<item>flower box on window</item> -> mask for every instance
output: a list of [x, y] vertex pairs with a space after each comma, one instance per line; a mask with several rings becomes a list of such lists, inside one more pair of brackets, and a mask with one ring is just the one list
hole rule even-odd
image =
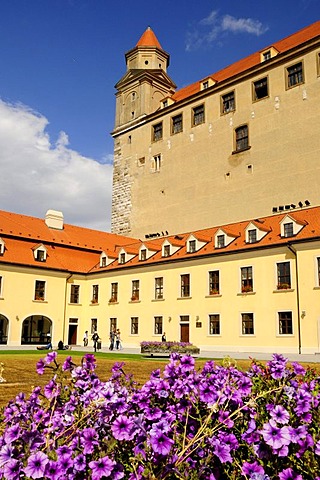
[[241, 288], [241, 292], [244, 293], [248, 293], [253, 291], [253, 290], [252, 286], [246, 285], [248, 286], [244, 286]]
[[281, 283], [277, 285], [277, 289], [280, 290], [282, 290], [291, 289], [291, 285], [287, 283]]
[[138, 301], [139, 300], [139, 296], [137, 295], [132, 295], [131, 300], [132, 301]]
[[109, 303], [116, 303], [117, 301], [118, 300], [114, 297], [112, 297], [109, 299]]
[[36, 295], [35, 298], [36, 301], [44, 301], [44, 297]]
[[210, 291], [210, 295], [218, 295], [219, 294], [219, 290], [217, 289], [211, 289]]
[[92, 298], [91, 303], [93, 304], [97, 304], [98, 303], [98, 299], [94, 298]]

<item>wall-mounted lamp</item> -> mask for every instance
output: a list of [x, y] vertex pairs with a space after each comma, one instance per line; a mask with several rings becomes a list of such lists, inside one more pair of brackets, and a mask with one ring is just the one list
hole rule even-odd
[[172, 318], [170, 315], [168, 318], [169, 323], [170, 321], [171, 323]]
[[301, 318], [304, 318], [306, 316], [306, 312], [307, 311], [303, 310], [301, 312]]
[[196, 319], [196, 321], [199, 321], [199, 316], [197, 314]]
[[16, 315], [16, 320], [19, 321], [20, 320], [18, 315]]

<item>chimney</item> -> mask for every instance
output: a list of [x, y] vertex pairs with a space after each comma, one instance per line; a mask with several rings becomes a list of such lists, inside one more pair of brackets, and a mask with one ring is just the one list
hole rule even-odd
[[61, 230], [63, 230], [63, 220], [64, 222], [63, 214], [62, 212], [53, 210], [49, 210], [46, 212], [45, 219], [45, 224], [50, 228]]

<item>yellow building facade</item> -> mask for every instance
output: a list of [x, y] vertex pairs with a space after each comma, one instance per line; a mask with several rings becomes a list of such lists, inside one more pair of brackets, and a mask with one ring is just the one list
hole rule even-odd
[[320, 21], [312, 25], [188, 86], [178, 90], [168, 75], [169, 55], [164, 51], [150, 27], [142, 36], [135, 47], [126, 54], [127, 73], [116, 85], [116, 119], [114, 131], [114, 170], [112, 210], [112, 232], [142, 238], [167, 232], [171, 234], [209, 227], [214, 225], [267, 215], [288, 205], [309, 202], [313, 205], [319, 205], [320, 191], [320, 167], [319, 163], [320, 141], [319, 131], [320, 111]]
[[47, 344], [48, 333], [55, 347], [60, 340], [71, 345], [82, 345], [84, 331], [88, 330], [90, 337], [96, 329], [102, 340], [103, 347], [108, 347], [110, 330], [120, 328], [123, 347], [138, 347], [141, 341], [160, 340], [164, 331], [168, 341], [188, 341], [207, 351], [232, 352], [271, 352], [312, 354], [320, 352], [320, 207], [289, 209], [283, 213], [187, 233], [144, 241], [64, 224], [62, 219], [59, 228], [55, 228], [46, 220], [0, 211], [1, 238], [0, 275], [0, 342], [10, 346]]

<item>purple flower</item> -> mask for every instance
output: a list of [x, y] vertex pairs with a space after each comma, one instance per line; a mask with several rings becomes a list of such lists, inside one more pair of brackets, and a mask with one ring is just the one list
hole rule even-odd
[[293, 469], [289, 468], [288, 468], [279, 473], [279, 479], [282, 480], [303, 480], [303, 477], [300, 475], [294, 472]]
[[61, 479], [62, 474], [62, 470], [60, 465], [59, 463], [52, 460], [51, 460], [47, 463], [45, 471], [46, 478], [47, 478], [51, 480], [57, 480]]
[[252, 474], [264, 474], [264, 469], [256, 461], [252, 463], [246, 462], [245, 461], [242, 467], [242, 474], [245, 475], [250, 476], [251, 479]]
[[37, 373], [40, 375], [44, 374], [45, 369], [45, 365], [46, 365], [43, 359], [41, 359], [37, 362], [36, 367]]
[[174, 441], [162, 433], [158, 431], [155, 435], [150, 435], [150, 441], [152, 448], [155, 452], [160, 454], [163, 455], [168, 455], [174, 442]]
[[4, 439], [5, 437], [6, 442], [11, 443], [18, 439], [21, 433], [21, 429], [19, 424], [16, 424], [11, 427], [9, 427], [5, 433]]
[[82, 454], [80, 454], [74, 458], [74, 466], [75, 470], [79, 471], [83, 471], [86, 467], [86, 459], [84, 455]]
[[45, 358], [45, 362], [46, 364], [50, 364], [50, 363], [54, 362], [57, 356], [57, 352], [53, 351], [47, 354]]
[[27, 466], [25, 469], [25, 473], [27, 476], [33, 478], [31, 479], [43, 478], [46, 467], [46, 465], [48, 461], [47, 455], [40, 451], [39, 451], [34, 454], [31, 455], [28, 460]]
[[117, 440], [131, 440], [134, 436], [134, 422], [124, 415], [119, 415], [119, 416], [114, 422], [111, 427], [112, 432], [114, 436]]
[[81, 442], [83, 446], [83, 453], [85, 454], [89, 454], [93, 453], [94, 450], [94, 446], [98, 445], [98, 435], [95, 429], [91, 428], [86, 428], [88, 429], [83, 430], [82, 435]]
[[0, 450], [0, 467], [2, 466], [7, 462], [12, 459], [13, 455], [13, 449], [12, 445], [4, 445]]
[[63, 364], [62, 369], [63, 371], [72, 370], [72, 369], [74, 365], [72, 361], [72, 357], [71, 356], [67, 356]]
[[266, 443], [275, 449], [280, 449], [284, 445], [289, 445], [291, 442], [291, 438], [290, 431], [288, 427], [283, 427], [279, 428], [274, 421], [275, 420], [270, 420], [268, 423], [264, 424], [263, 428], [261, 432]]
[[319, 456], [320, 456], [320, 439], [315, 445], [315, 454]]
[[92, 473], [92, 480], [100, 480], [103, 476], [108, 477], [111, 473], [115, 464], [115, 462], [111, 460], [110, 460], [108, 456], [106, 456], [101, 458], [96, 461], [91, 461], [89, 464], [90, 469], [91, 467]]
[[289, 420], [290, 416], [287, 410], [281, 405], [275, 405], [270, 411], [270, 415], [274, 421], [275, 420], [278, 423], [283, 424], [287, 424]]
[[3, 478], [7, 480], [16, 480], [20, 478], [20, 472], [21, 466], [18, 460], [12, 459], [10, 459], [4, 466], [3, 472], [4, 474]]

